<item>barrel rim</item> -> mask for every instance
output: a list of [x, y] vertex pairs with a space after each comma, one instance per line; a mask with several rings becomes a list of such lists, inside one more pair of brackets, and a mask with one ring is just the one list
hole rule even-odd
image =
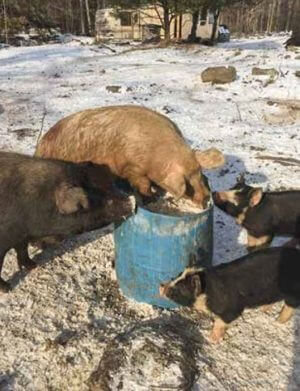
[[188, 213], [188, 212], [182, 215], [173, 215], [165, 213], [160, 213], [152, 211], [148, 209], [144, 206], [137, 205], [136, 213], [134, 214], [138, 214], [138, 210], [139, 211], [145, 212], [145, 214], [156, 215], [156, 216], [165, 217], [175, 220], [183, 220], [181, 219], [189, 220], [194, 217], [194, 218], [198, 218], [207, 214], [211, 212], [214, 207], [214, 203], [212, 199], [209, 207], [198, 213]]

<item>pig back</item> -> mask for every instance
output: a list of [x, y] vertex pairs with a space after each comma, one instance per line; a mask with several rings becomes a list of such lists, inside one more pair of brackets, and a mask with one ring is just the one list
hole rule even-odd
[[90, 161], [100, 164], [107, 164], [114, 173], [121, 176], [125, 166], [132, 165], [138, 165], [146, 174], [157, 165], [161, 166], [165, 162], [184, 160], [190, 160], [193, 153], [184, 140], [180, 131], [174, 123], [166, 117], [146, 108], [137, 106], [112, 106], [81, 111], [62, 119], [45, 134], [38, 145], [36, 152], [36, 156], [66, 160], [75, 162], [84, 161]]

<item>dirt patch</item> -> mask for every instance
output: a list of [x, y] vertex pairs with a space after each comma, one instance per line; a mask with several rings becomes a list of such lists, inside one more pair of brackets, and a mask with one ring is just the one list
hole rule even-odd
[[191, 330], [190, 322], [174, 319], [172, 323], [167, 319], [156, 319], [141, 323], [119, 335], [108, 345], [100, 361], [99, 367], [92, 375], [90, 379], [90, 390], [96, 391], [124, 390], [128, 391], [164, 389], [190, 390], [200, 374], [196, 364], [196, 357], [201, 344], [202, 339], [197, 329], [194, 328], [193, 333], [186, 332]]

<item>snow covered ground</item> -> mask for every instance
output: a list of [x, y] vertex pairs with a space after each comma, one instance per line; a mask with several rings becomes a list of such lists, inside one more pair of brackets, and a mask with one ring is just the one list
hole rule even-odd
[[[109, 49], [74, 44], [2, 49], [0, 53], [0, 147], [5, 150], [33, 153], [40, 131], [44, 132], [59, 119], [73, 112], [92, 107], [121, 104], [137, 104], [152, 108], [168, 116], [175, 121], [191, 144], [202, 149], [215, 145], [227, 155], [227, 164], [223, 169], [207, 173], [213, 190], [225, 189], [233, 185], [238, 174], [244, 172], [248, 182], [268, 189], [300, 188], [300, 164], [273, 160], [257, 159], [261, 156], [298, 158], [300, 147], [299, 116], [289, 118], [289, 111], [280, 112], [280, 107], [269, 101], [300, 99], [300, 79], [295, 76], [295, 71], [300, 69], [300, 52], [286, 51], [282, 45], [287, 37], [282, 36], [236, 40], [213, 48], [196, 45], [160, 49], [128, 51], [128, 47], [115, 46], [116, 54]], [[113, 248], [112, 235], [93, 232], [65, 242], [61, 247], [36, 254], [36, 260], [42, 265], [28, 276], [16, 272], [16, 262], [13, 251], [8, 255], [4, 268], [6, 277], [12, 277], [15, 288], [13, 292], [0, 296], [0, 390], [85, 390], [87, 379], [96, 367], [109, 340], [118, 333], [136, 322], [160, 316], [168, 317], [171, 313], [128, 300], [120, 294], [112, 273]], [[300, 390], [300, 310], [288, 325], [278, 325], [275, 320], [279, 305], [269, 314], [263, 314], [259, 310], [248, 311], [230, 328], [224, 341], [218, 346], [208, 345], [207, 338], [211, 323], [186, 310], [175, 311], [175, 316], [181, 316], [194, 323], [205, 340], [203, 348], [210, 360], [202, 369], [200, 377], [194, 390]], [[214, 263], [229, 261], [245, 253], [245, 235], [232, 220], [216, 210]], [[233, 84], [221, 85], [202, 84], [200, 74], [208, 66], [233, 65], [237, 70], [238, 78]], [[276, 69], [280, 73], [275, 83], [267, 84], [264, 77], [251, 75], [253, 66]], [[120, 86], [119, 93], [108, 92], [106, 86]], [[282, 239], [276, 239], [275, 244], [282, 243]]]

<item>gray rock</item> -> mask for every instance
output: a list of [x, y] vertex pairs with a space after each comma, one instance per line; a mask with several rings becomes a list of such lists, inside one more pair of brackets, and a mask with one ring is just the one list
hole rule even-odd
[[[279, 76], [279, 72], [276, 69], [272, 68], [261, 68], [255, 67], [253, 68], [252, 69], [252, 75], [261, 76], [268, 76], [266, 80], [263, 83], [262, 81], [263, 86], [263, 87], [267, 87], [268, 85], [273, 83], [277, 80]], [[261, 82], [261, 80], [256, 80]]]
[[300, 70], [295, 72], [295, 76], [300, 78]]
[[237, 73], [235, 67], [231, 66], [227, 67], [221, 66], [217, 66], [219, 67], [210, 67], [206, 69], [201, 73], [201, 77], [203, 82], [211, 82], [214, 84], [223, 84], [233, 82], [237, 77]]
[[170, 389], [175, 390], [190, 390], [200, 374], [196, 362], [196, 353], [199, 361], [199, 349], [202, 339], [198, 332], [192, 332], [187, 322], [176, 319], [165, 321], [160, 318], [142, 323], [115, 338], [107, 347], [100, 361], [98, 368], [91, 376], [89, 385], [91, 391], [110, 391], [115, 390], [138, 391]]
[[252, 75], [264, 76], [265, 75], [269, 76], [274, 78], [279, 75], [279, 73], [276, 69], [272, 68], [263, 68], [256, 67], [252, 68]]
[[113, 85], [111, 86], [106, 86], [106, 90], [113, 93], [120, 93], [121, 88], [122, 88], [121, 86]]

